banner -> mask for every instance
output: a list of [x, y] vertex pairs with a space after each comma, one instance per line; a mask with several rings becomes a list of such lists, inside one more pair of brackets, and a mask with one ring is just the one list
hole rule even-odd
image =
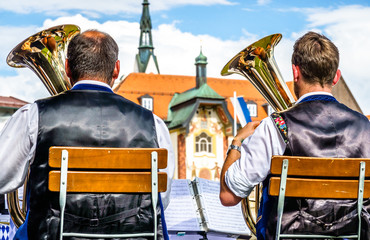
[[247, 107], [247, 105], [243, 97], [239, 96], [241, 97], [236, 97], [236, 102], [233, 97], [230, 98], [234, 108], [234, 111], [236, 111], [236, 114], [239, 120], [242, 127], [243, 127], [249, 122], [251, 122], [251, 119], [249, 111]]

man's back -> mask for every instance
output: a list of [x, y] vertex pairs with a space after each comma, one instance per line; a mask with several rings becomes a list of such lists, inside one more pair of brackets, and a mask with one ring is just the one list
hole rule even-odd
[[[332, 101], [318, 100], [303, 102], [289, 110], [279, 114], [285, 122], [287, 127], [287, 136], [286, 134], [287, 146], [284, 155], [319, 157], [348, 158], [370, 158], [370, 147], [367, 143], [370, 138], [370, 123], [364, 116], [356, 112], [337, 102], [332, 97]], [[353, 200], [347, 200], [286, 198], [282, 227], [282, 232], [287, 233], [324, 233], [328, 235], [342, 235], [352, 233], [357, 230], [357, 203]], [[270, 204], [272, 204], [272, 210], [267, 224], [268, 228], [266, 239], [272, 239], [275, 233], [276, 219], [276, 208], [277, 198], [272, 198]], [[366, 224], [366, 219], [370, 219], [370, 199], [364, 202], [364, 221]], [[365, 224], [363, 228], [362, 239], [368, 239], [370, 225]], [[263, 184], [267, 185], [268, 179]]]
[[[157, 138], [154, 124], [153, 113], [115, 94], [109, 92], [89, 90], [73, 90], [51, 98], [37, 101], [39, 112], [39, 127], [35, 159], [31, 166], [30, 181], [30, 208], [28, 226], [28, 236], [32, 239], [54, 239], [57, 234], [59, 219], [59, 213], [58, 194], [52, 193], [47, 190], [47, 174], [49, 170], [47, 166], [48, 150], [50, 146], [77, 146], [100, 147], [158, 147]], [[139, 231], [137, 232], [151, 231], [152, 213], [150, 195], [111, 194], [107, 195], [93, 194], [72, 194], [67, 196], [65, 227], [70, 231], [77, 231], [111, 233]]]
[[287, 148], [284, 155], [320, 157], [328, 157], [339, 158], [343, 157], [362, 158], [370, 157], [370, 146], [367, 144], [370, 138], [370, 124], [366, 117], [359, 113], [350, 109], [344, 105], [339, 103], [332, 97], [327, 96], [332, 101], [320, 100], [306, 101], [298, 104], [290, 110], [280, 113], [287, 126], [288, 132], [288, 139]]

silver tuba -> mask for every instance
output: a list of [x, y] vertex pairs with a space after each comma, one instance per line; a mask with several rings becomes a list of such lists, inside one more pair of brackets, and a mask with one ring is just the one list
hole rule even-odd
[[[80, 32], [80, 28], [75, 25], [60, 25], [39, 32], [31, 36], [20, 43], [7, 55], [7, 62], [9, 66], [17, 68], [27, 67], [37, 74], [51, 95], [55, 95], [71, 88], [71, 85], [65, 71], [66, 50], [70, 40]], [[9, 212], [14, 223], [17, 228], [25, 222], [26, 212], [26, 201], [23, 201], [22, 208], [21, 210], [17, 190], [8, 194], [7, 195], [7, 199]], [[24, 187], [24, 195], [26, 195], [26, 190], [27, 178]]]
[[[282, 34], [274, 34], [263, 38], [247, 47], [231, 59], [224, 67], [221, 72], [223, 76], [235, 73], [239, 74], [247, 78], [257, 89], [275, 111], [281, 111], [285, 110], [293, 105], [294, 99], [281, 75], [274, 58], [274, 47], [278, 44], [282, 37]], [[256, 236], [256, 218], [258, 211], [261, 193], [261, 186], [257, 185], [254, 190], [254, 194], [252, 194], [247, 198], [242, 200], [242, 209], [245, 220], [252, 233]], [[254, 213], [250, 203], [254, 202]]]

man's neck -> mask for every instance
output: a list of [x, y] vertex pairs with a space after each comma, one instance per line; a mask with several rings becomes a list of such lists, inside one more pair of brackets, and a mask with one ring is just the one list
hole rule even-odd
[[111, 87], [112, 87], [110, 83], [109, 84], [106, 80], [91, 78], [83, 78], [78, 80], [73, 84], [76, 84], [82, 81], [86, 81], [86, 80], [90, 81], [94, 81], [106, 84], [110, 86]]
[[109, 85], [105, 82], [94, 80], [86, 79], [84, 80], [80, 80], [76, 82], [73, 86], [74, 86], [82, 84], [91, 84], [103, 86], [111, 89], [111, 86]]
[[332, 92], [332, 87], [330, 86], [324, 85], [324, 87], [323, 87], [319, 84], [312, 85], [308, 84], [306, 84], [301, 90], [299, 93], [299, 97], [297, 96], [299, 98], [304, 95], [313, 92], [326, 92], [331, 94]]
[[308, 97], [314, 96], [317, 95], [323, 95], [334, 96], [331, 93], [327, 92], [320, 91], [318, 92], [310, 92], [305, 94], [301, 96], [300, 97], [296, 102], [296, 104], [301, 102], [302, 100], [307, 98]]

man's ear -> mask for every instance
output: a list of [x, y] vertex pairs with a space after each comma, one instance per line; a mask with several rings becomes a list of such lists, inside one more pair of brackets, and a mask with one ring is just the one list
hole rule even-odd
[[73, 86], [75, 83], [72, 78], [72, 74], [70, 68], [68, 59], [66, 59], [65, 62], [65, 68], [66, 74], [68, 77], [71, 85]]
[[114, 80], [118, 78], [120, 70], [120, 62], [118, 59], [115, 64], [115, 66], [112, 77], [113, 79]]
[[338, 69], [333, 80], [332, 86], [334, 86], [340, 79], [341, 75], [341, 71]]
[[299, 71], [300, 71], [298, 66], [297, 66], [293, 64], [292, 65], [293, 79], [294, 82], [297, 82], [299, 77]]
[[65, 70], [67, 75], [71, 80], [71, 76], [72, 74], [71, 73], [69, 63], [67, 58], [65, 61]]

